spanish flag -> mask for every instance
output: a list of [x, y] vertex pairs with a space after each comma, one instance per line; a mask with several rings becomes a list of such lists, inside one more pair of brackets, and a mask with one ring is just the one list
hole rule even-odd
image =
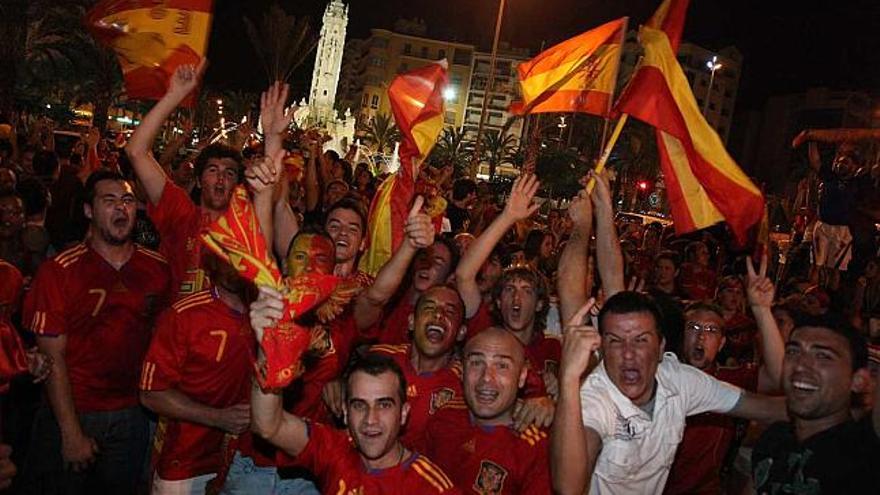
[[415, 180], [418, 176], [420, 165], [434, 145], [443, 127], [444, 111], [442, 92], [447, 83], [447, 62], [443, 61], [432, 63], [397, 76], [389, 86], [388, 94], [396, 124], [400, 131], [402, 141], [399, 149], [400, 167], [396, 173], [386, 179], [379, 187], [370, 208], [366, 250], [360, 261], [360, 270], [374, 277], [404, 239], [404, 227], [415, 193]]
[[[133, 99], [159, 99], [165, 94], [170, 78], [178, 66], [186, 64], [197, 65], [206, 53], [212, 17], [212, 0], [102, 0], [86, 16], [87, 27], [97, 39], [111, 48], [117, 53], [122, 70], [127, 96]], [[194, 95], [189, 95], [183, 105], [191, 106], [194, 101]]]
[[748, 229], [762, 220], [764, 209], [764, 198], [759, 190], [731, 158], [719, 137], [702, 115], [685, 75], [677, 61], [674, 49], [681, 35], [688, 0], [665, 0], [648, 24], [640, 29], [640, 40], [644, 50], [643, 59], [617, 104], [617, 109], [655, 127], [661, 165], [677, 235], [704, 228], [723, 221], [727, 222], [739, 242], [746, 243]]
[[518, 74], [523, 100], [511, 104], [511, 111], [518, 114], [556, 112], [580, 112], [603, 116], [607, 116], [611, 108], [611, 102], [615, 89], [623, 37], [626, 30], [627, 18], [620, 18], [569, 39], [544, 51], [531, 60], [518, 65]]

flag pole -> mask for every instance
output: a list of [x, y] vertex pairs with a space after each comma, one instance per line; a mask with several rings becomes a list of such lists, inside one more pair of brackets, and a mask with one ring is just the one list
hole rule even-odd
[[[596, 174], [601, 173], [604, 169], [609, 158], [612, 150], [618, 139], [625, 124], [628, 119], [628, 114], [622, 114], [618, 120], [609, 140], [604, 149], [594, 170]], [[595, 186], [595, 178], [591, 178], [585, 187], [589, 194]]]
[[608, 107], [603, 118], [604, 122], [602, 135], [600, 145], [600, 149], [604, 150], [606, 145], [611, 121], [607, 116], [610, 115], [616, 94], [617, 85], [622, 57], [624, 50], [629, 17], [627, 15], [624, 20], [620, 35], [618, 60], [614, 70], [614, 74], [613, 78], [614, 82], [608, 102]]

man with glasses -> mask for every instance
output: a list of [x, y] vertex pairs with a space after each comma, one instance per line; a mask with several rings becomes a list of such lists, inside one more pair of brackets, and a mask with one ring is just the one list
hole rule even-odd
[[[685, 311], [685, 330], [682, 356], [685, 362], [720, 380], [737, 386], [746, 390], [772, 394], [780, 389], [784, 343], [771, 311], [775, 291], [773, 283], [766, 277], [767, 259], [765, 255], [757, 274], [750, 259], [747, 260], [747, 298], [760, 332], [761, 367], [750, 364], [734, 367], [720, 367], [716, 362], [717, 354], [725, 344], [724, 320], [721, 308], [712, 304], [700, 302], [691, 305]], [[693, 493], [719, 493], [721, 489], [721, 472], [736, 437], [737, 420], [732, 417], [709, 412], [688, 417], [682, 441], [677, 451], [665, 490], [666, 494]]]

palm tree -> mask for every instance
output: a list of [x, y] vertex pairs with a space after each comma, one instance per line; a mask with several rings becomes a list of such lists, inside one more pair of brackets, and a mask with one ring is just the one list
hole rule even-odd
[[465, 141], [465, 134], [454, 127], [446, 127], [443, 130], [434, 148], [431, 153], [432, 162], [438, 163], [443, 165], [448, 164], [452, 164], [457, 174], [463, 172], [470, 161], [473, 150], [469, 142]]
[[273, 3], [263, 15], [258, 27], [251, 19], [245, 17], [244, 22], [251, 42], [263, 66], [269, 81], [287, 81], [295, 70], [316, 47], [318, 39], [311, 28], [307, 17], [298, 18], [287, 14], [278, 3]]
[[371, 143], [375, 153], [384, 154], [390, 150], [394, 142], [400, 140], [400, 132], [392, 118], [387, 114], [381, 113], [373, 117], [368, 121], [365, 130], [365, 139]]
[[0, 123], [10, 117], [14, 106], [14, 96], [17, 76], [17, 72], [23, 60], [27, 35], [27, 12], [28, 0], [4, 0], [0, 5], [0, 41], [0, 64], [3, 68], [0, 72]]
[[517, 141], [515, 137], [502, 131], [495, 131], [489, 130], [483, 135], [482, 154], [482, 160], [488, 163], [489, 167], [489, 181], [494, 179], [497, 166], [511, 162], [516, 155]]

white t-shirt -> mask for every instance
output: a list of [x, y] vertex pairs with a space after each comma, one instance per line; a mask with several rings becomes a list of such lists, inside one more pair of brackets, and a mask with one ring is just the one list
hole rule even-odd
[[708, 412], [726, 413], [735, 407], [743, 391], [739, 388], [718, 380], [693, 367], [679, 362], [674, 354], [666, 353], [658, 366], [656, 375], [657, 387], [652, 417], [635, 405], [619, 391], [608, 375], [603, 362], [586, 379], [581, 389], [581, 405], [584, 425], [594, 430], [602, 438], [602, 448], [598, 456], [591, 483], [590, 494], [636, 495], [662, 493], [677, 446], [681, 440], [687, 416]]

